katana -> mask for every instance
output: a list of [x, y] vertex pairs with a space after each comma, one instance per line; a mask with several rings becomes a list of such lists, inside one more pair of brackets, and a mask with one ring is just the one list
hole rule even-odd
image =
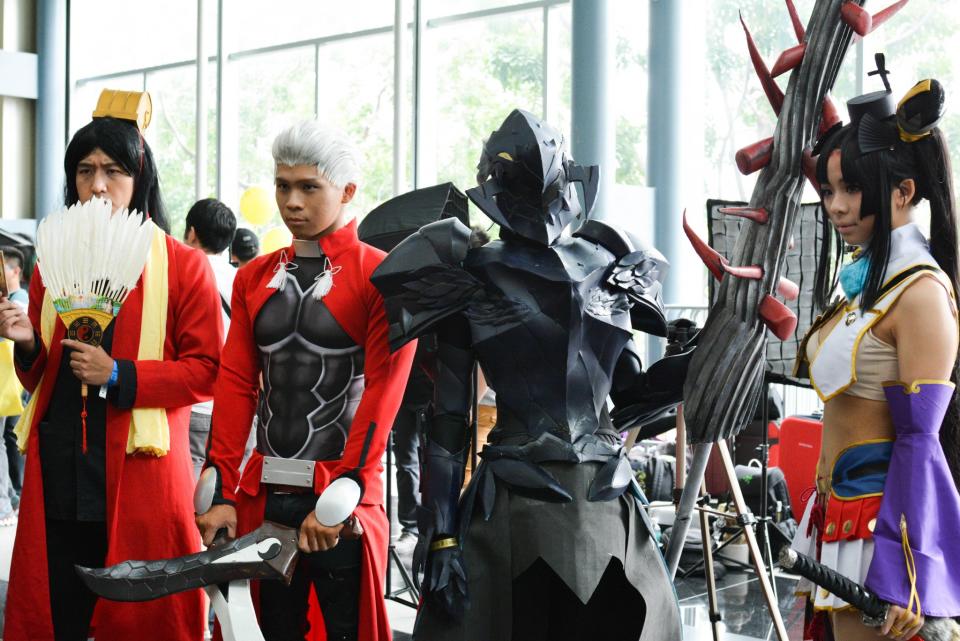
[[[781, 551], [779, 561], [782, 568], [800, 575], [845, 601], [855, 608], [861, 611], [864, 624], [873, 627], [880, 627], [885, 621], [890, 605], [882, 600], [868, 588], [855, 582], [811, 558], [787, 547]], [[915, 638], [924, 641], [952, 641], [960, 636], [960, 626], [950, 618], [938, 618], [926, 617], [923, 627]]]

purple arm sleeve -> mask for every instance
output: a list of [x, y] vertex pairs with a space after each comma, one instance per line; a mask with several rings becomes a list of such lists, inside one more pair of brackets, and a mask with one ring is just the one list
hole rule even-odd
[[899, 383], [887, 384], [884, 389], [896, 435], [874, 536], [875, 544], [874, 553], [865, 584], [883, 600], [909, 608], [912, 593], [911, 570], [915, 570], [915, 584], [922, 612], [929, 616], [960, 616], [960, 575], [956, 571], [960, 563], [960, 499], [939, 441], [939, 432], [944, 416], [953, 396], [954, 386], [949, 382], [920, 380], [907, 385]]

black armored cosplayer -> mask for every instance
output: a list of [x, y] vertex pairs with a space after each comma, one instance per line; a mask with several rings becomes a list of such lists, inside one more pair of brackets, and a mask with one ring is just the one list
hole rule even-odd
[[[676, 389], [656, 389], [657, 376], [643, 372], [631, 339], [633, 328], [662, 336], [667, 331], [659, 293], [668, 264], [659, 252], [605, 223], [587, 220], [574, 235], [563, 232], [581, 213], [573, 183], [581, 182], [588, 213], [597, 192], [598, 169], [574, 164], [558, 131], [526, 112], [515, 110], [486, 143], [478, 168], [478, 186], [466, 193], [500, 228], [500, 240], [468, 250], [470, 231], [454, 218], [429, 224], [397, 246], [371, 277], [385, 299], [392, 349], [426, 332], [435, 332], [438, 339], [436, 393], [424, 447], [420, 539], [414, 565], [425, 563], [422, 604], [415, 631], [417, 640], [584, 639], [673, 641], [682, 637], [675, 594], [640, 503], [641, 496], [605, 406], [609, 395], [617, 406], [649, 407], [651, 398], [674, 398]], [[497, 397], [497, 424], [481, 454], [482, 462], [461, 499], [460, 493], [467, 456], [473, 368], [477, 360]]]

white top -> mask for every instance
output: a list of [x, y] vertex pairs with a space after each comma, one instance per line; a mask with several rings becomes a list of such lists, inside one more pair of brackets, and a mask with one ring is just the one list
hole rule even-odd
[[[221, 308], [224, 330], [224, 340], [229, 329], [230, 323], [230, 318], [226, 310], [231, 305], [233, 284], [237, 269], [229, 263], [229, 250], [218, 255], [206, 254], [214, 274], [216, 284], [221, 300]], [[193, 411], [199, 414], [212, 415], [213, 404], [211, 400], [193, 406]]]
[[[906, 278], [895, 287], [883, 294], [875, 303], [873, 307], [862, 314], [860, 308], [860, 295], [841, 310], [842, 316], [827, 336], [819, 336], [819, 347], [809, 362], [810, 380], [820, 399], [825, 402], [846, 391], [857, 382], [857, 353], [864, 337], [895, 303], [903, 292], [917, 279], [929, 275], [929, 272], [918, 272]], [[938, 266], [930, 252], [927, 241], [915, 223], [910, 223], [892, 231], [890, 252], [885, 281], [889, 282], [905, 271], [920, 265]], [[938, 276], [952, 296], [952, 286], [938, 271]]]

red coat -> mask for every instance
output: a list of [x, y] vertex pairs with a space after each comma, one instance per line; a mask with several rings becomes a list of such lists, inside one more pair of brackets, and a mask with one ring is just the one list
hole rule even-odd
[[[355, 513], [364, 528], [359, 637], [365, 641], [383, 641], [391, 638], [383, 597], [387, 550], [387, 522], [383, 506], [382, 459], [388, 435], [402, 398], [415, 349], [413, 342], [392, 355], [388, 347], [388, 326], [381, 296], [368, 278], [381, 261], [385, 253], [359, 241], [355, 221], [319, 240], [320, 247], [335, 267], [339, 267], [332, 290], [322, 299], [343, 330], [364, 350], [365, 389], [350, 428], [342, 459], [316, 463], [313, 491], [319, 495], [331, 481], [349, 471], [357, 469], [368, 430], [374, 429], [365, 465], [357, 471], [365, 492]], [[237, 501], [239, 536], [256, 528], [263, 522], [265, 495], [261, 490], [262, 455], [254, 451], [240, 479], [238, 472], [260, 390], [261, 362], [252, 327], [260, 309], [276, 290], [266, 287], [275, 272], [283, 250], [292, 261], [295, 253], [292, 247], [260, 257], [238, 271], [234, 284], [231, 323], [216, 385], [208, 461], [220, 471], [224, 498]], [[323, 638], [322, 625], [311, 616], [311, 627], [315, 638]]]
[[[135, 407], [166, 407], [170, 433], [170, 451], [163, 457], [125, 455], [131, 412], [107, 404], [106, 476], [107, 566], [131, 559], [162, 559], [194, 553], [200, 550], [192, 506], [193, 481], [188, 439], [189, 418], [192, 404], [210, 399], [217, 370], [222, 333], [221, 306], [210, 265], [203, 254], [167, 237], [169, 290], [164, 361], [137, 361], [144, 291], [140, 285], [130, 293], [117, 318], [112, 349], [113, 358], [133, 360], [137, 378]], [[33, 392], [44, 372], [50, 375], [42, 387], [28, 442], [23, 494], [11, 568], [4, 634], [5, 640], [53, 640], [48, 579], [43, 491], [39, 455], [38, 423], [46, 413], [61, 358], [65, 326], [58, 318], [49, 352], [43, 348], [29, 371], [17, 371], [24, 387]], [[99, 599], [94, 618], [97, 641], [194, 641], [202, 636], [202, 605], [199, 590], [142, 603], [120, 603]], [[29, 316], [39, 336], [41, 306], [45, 290], [38, 270], [31, 282]]]

